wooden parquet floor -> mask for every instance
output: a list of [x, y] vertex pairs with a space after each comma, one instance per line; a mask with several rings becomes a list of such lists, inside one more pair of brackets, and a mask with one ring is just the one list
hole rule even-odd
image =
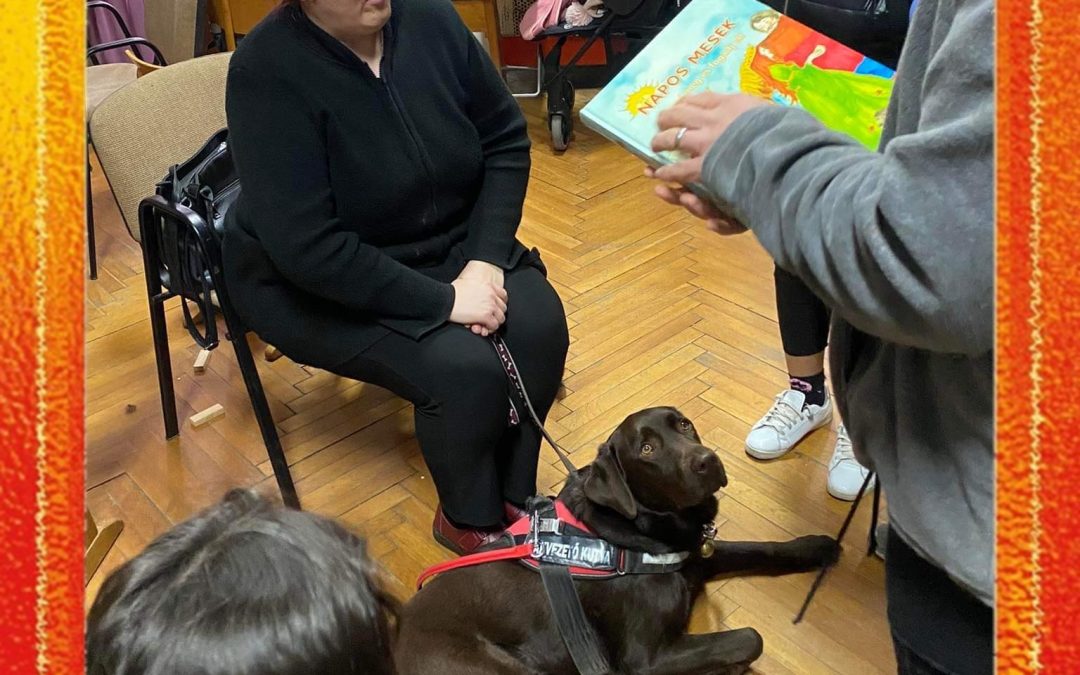
[[[534, 141], [532, 177], [520, 235], [525, 244], [539, 246], [569, 316], [571, 339], [563, 398], [550, 414], [550, 430], [581, 465], [590, 462], [598, 444], [626, 414], [649, 405], [670, 404], [682, 409], [722, 457], [731, 480], [720, 499], [719, 531], [721, 538], [767, 540], [816, 533], [836, 533], [848, 506], [826, 496], [826, 465], [836, 436], [832, 430], [818, 430], [785, 458], [767, 464], [754, 461], [743, 452], [744, 435], [786, 383], [774, 307], [771, 262], [750, 235], [724, 239], [705, 231], [698, 222], [653, 197], [639, 160], [579, 125], [571, 148], [560, 157], [549, 150], [541, 100], [523, 100]], [[104, 575], [166, 529], [219, 498], [230, 487], [252, 484], [274, 495], [275, 483], [230, 347], [216, 350], [204, 375], [191, 371], [197, 349], [183, 330], [178, 306], [168, 311], [181, 429], [180, 438], [164, 441], [139, 248], [126, 231], [100, 171], [94, 170], [94, 193], [100, 265], [100, 280], [88, 283], [86, 303], [87, 504], [100, 523], [122, 517], [124, 533], [87, 590], [91, 600]], [[450, 556], [431, 539], [429, 528], [437, 498], [413, 436], [410, 406], [385, 391], [281, 359], [271, 364], [256, 358], [305, 508], [337, 518], [368, 538], [371, 553], [382, 563], [394, 593], [407, 598], [420, 570]], [[694, 612], [693, 632], [752, 625], [764, 635], [766, 648], [755, 668], [758, 673], [841, 673], [857, 675], [894, 671], [885, 613], [883, 563], [863, 555], [870, 508], [863, 506], [842, 557], [800, 626], [791, 621], [813, 578], [808, 574], [776, 578], [740, 578], [712, 584]], [[564, 476], [554, 453], [545, 446], [539, 476], [541, 490], [554, 491]], [[186, 418], [216, 403], [224, 405], [225, 416], [196, 430]]]

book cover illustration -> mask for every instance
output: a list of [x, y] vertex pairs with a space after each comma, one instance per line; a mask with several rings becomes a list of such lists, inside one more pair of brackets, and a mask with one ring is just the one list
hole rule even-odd
[[670, 162], [674, 157], [662, 157], [649, 149], [660, 112], [684, 96], [703, 92], [732, 93], [743, 92], [806, 110], [831, 129], [848, 134], [870, 149], [877, 148], [893, 83], [893, 70], [753, 0], [695, 0], [676, 16], [663, 31], [581, 110], [581, 117], [588, 126], [623, 145], [653, 165]]

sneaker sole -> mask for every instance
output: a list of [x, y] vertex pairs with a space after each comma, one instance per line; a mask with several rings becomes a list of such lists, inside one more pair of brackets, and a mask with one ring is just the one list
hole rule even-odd
[[818, 423], [807, 430], [807, 432], [787, 449], [779, 452], [769, 452], [756, 449], [749, 445], [744, 443], [744, 448], [747, 454], [756, 459], [763, 460], [779, 459], [790, 452], [809, 435], [815, 431], [826, 426], [831, 423], [833, 415], [831, 407], [829, 413]]
[[[834, 490], [827, 482], [827, 491], [829, 495], [839, 500], [847, 502], [853, 502], [858, 494], [858, 490], [851, 493], [844, 493]], [[876, 481], [876, 477], [867, 487], [867, 492], [870, 492], [874, 487]]]

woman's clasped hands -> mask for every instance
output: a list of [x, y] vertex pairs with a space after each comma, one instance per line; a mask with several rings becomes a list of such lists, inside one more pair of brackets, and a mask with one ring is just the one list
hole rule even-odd
[[504, 287], [504, 271], [498, 266], [478, 260], [470, 260], [452, 284], [455, 290], [455, 300], [449, 319], [453, 323], [461, 324], [471, 329], [473, 333], [485, 337], [497, 331], [505, 321], [506, 317], [508, 295]]

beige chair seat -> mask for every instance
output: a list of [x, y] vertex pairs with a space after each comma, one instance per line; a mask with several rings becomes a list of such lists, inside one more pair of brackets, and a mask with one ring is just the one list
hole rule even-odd
[[90, 138], [129, 232], [137, 241], [140, 237], [138, 215], [139, 204], [143, 198], [154, 195], [156, 185], [166, 174], [172, 165], [186, 161], [215, 133], [226, 126], [225, 93], [228, 64], [231, 56], [231, 52], [181, 61], [147, 74], [127, 84], [102, 101], [89, 118]]
[[133, 63], [116, 63], [91, 66], [86, 69], [86, 117], [88, 121], [97, 108], [108, 96], [136, 80], [137, 74], [137, 66]]

